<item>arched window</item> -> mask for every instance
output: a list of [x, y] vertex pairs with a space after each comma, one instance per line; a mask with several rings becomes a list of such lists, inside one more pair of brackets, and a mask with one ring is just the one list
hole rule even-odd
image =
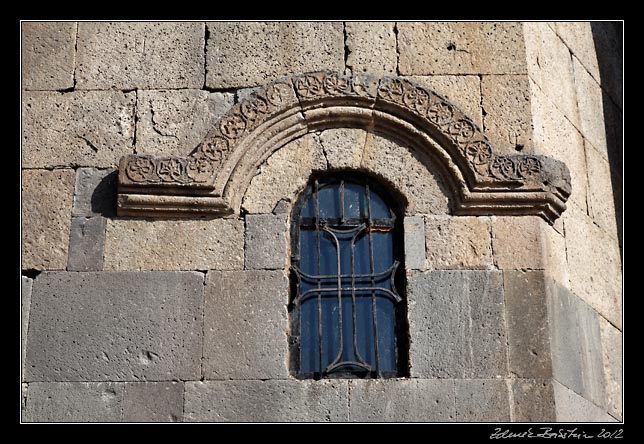
[[407, 371], [407, 343], [406, 310], [404, 299], [404, 271], [398, 272], [402, 257], [402, 239], [401, 218], [396, 216], [391, 200], [384, 190], [366, 176], [352, 174], [343, 176], [325, 176], [313, 180], [300, 196], [295, 206], [292, 219], [293, 293], [291, 308], [292, 367], [296, 376], [313, 378], [330, 377], [383, 377], [404, 376]]

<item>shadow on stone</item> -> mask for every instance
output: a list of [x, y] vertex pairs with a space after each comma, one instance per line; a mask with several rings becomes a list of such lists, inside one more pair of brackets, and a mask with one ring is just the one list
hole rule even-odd
[[105, 217], [116, 217], [116, 206], [117, 184], [118, 171], [113, 171], [101, 180], [96, 187], [91, 196], [91, 206], [92, 212], [99, 214]]

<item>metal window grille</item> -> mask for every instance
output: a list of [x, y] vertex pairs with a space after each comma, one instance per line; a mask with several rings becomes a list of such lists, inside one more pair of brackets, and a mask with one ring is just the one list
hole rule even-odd
[[379, 187], [365, 177], [354, 176], [317, 178], [301, 195], [295, 207], [292, 220], [294, 296], [291, 306], [293, 350], [295, 373], [301, 377], [382, 377], [403, 376], [406, 371], [406, 350], [405, 305], [397, 290], [404, 285], [404, 279], [397, 278], [401, 232], [398, 219]]

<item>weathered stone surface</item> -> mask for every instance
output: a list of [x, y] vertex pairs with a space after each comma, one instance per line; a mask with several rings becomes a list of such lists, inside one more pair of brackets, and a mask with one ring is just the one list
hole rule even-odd
[[204, 43], [205, 31], [203, 22], [81, 22], [78, 26], [76, 81], [78, 89], [121, 89], [203, 88], [204, 83]]
[[614, 21], [612, 22], [591, 22], [592, 35], [598, 61], [600, 75], [597, 79], [604, 89], [621, 110], [623, 107], [623, 43], [624, 36], [623, 23]]
[[25, 417], [25, 421], [30, 422], [117, 422], [121, 420], [121, 411], [123, 403], [123, 384], [108, 382], [35, 382], [29, 384], [28, 396]]
[[31, 301], [31, 297], [33, 280], [25, 276], [21, 276], [21, 341], [22, 345], [21, 364], [21, 368], [24, 372], [26, 345], [29, 321], [29, 316]]
[[288, 320], [287, 309], [289, 288], [287, 279], [283, 271], [262, 271], [220, 272], [210, 271], [208, 275], [206, 284], [203, 370], [205, 379], [284, 379], [288, 377], [287, 361], [288, 345], [286, 334], [288, 330]]
[[132, 422], [180, 422], [183, 418], [183, 402], [184, 382], [175, 382], [129, 383], [125, 384], [123, 399], [123, 421]]
[[485, 113], [484, 124], [484, 131], [491, 141], [498, 152], [511, 153], [518, 151], [529, 153], [533, 151], [532, 130], [532, 122], [530, 98], [531, 97], [529, 80], [527, 75], [485, 75], [481, 80], [482, 107]]
[[409, 276], [407, 290], [409, 329], [411, 341], [410, 352], [411, 376], [422, 378], [490, 378], [507, 376], [507, 351], [503, 301], [503, 285], [501, 273], [490, 271], [430, 271]]
[[619, 248], [616, 241], [609, 236], [588, 217], [572, 204], [564, 214], [564, 223], [566, 234], [566, 244], [571, 290], [620, 329], [622, 322], [622, 272]]
[[399, 59], [400, 75], [453, 74], [522, 74], [526, 73], [525, 53], [521, 24], [509, 22], [500, 23], [496, 22], [403, 22], [397, 24], [398, 31]]
[[600, 408], [588, 400], [558, 382], [554, 379], [553, 384], [556, 407], [556, 422], [615, 422], [616, 420]]
[[68, 247], [70, 232], [72, 200], [74, 183], [74, 171], [65, 169], [52, 171], [40, 170], [23, 170], [22, 178], [22, 269], [64, 269], [67, 264]]
[[245, 238], [245, 269], [283, 269], [287, 266], [288, 254], [287, 236], [288, 228], [287, 224], [288, 216], [284, 214], [272, 215], [274, 214], [266, 214], [254, 215], [248, 214], [245, 218], [246, 223]]
[[368, 133], [362, 161], [362, 167], [384, 179], [391, 184], [403, 194], [408, 202], [405, 214], [447, 214], [449, 210], [447, 189], [430, 161], [421, 154], [390, 139], [373, 133]]
[[139, 91], [137, 107], [137, 127], [136, 150], [138, 154], [169, 155], [188, 155], [203, 139], [219, 118], [233, 105], [234, 94], [228, 93], [210, 92], [201, 90], [175, 90], [171, 91]]
[[361, 422], [448, 422], [455, 421], [456, 417], [454, 394], [454, 381], [441, 379], [427, 380], [410, 379], [402, 380], [356, 380], [350, 380], [350, 400], [349, 415], [350, 421]]
[[408, 270], [424, 270], [426, 267], [425, 244], [425, 227], [424, 218], [421, 216], [405, 216], [404, 221], [405, 259], [405, 268]]
[[329, 129], [322, 132], [318, 138], [318, 142], [321, 146], [327, 163], [327, 168], [359, 168], [362, 158], [367, 136], [366, 132], [360, 129], [350, 128], [340, 128], [336, 129]]
[[117, 220], [108, 220], [106, 234], [104, 261], [104, 269], [109, 270], [204, 270], [213, 269], [226, 270], [243, 269], [244, 259], [244, 224], [242, 220], [234, 219], [192, 220]]
[[553, 22], [555, 32], [564, 42], [573, 54], [579, 60], [592, 76], [595, 80], [600, 81], [600, 73], [598, 64], [597, 55], [590, 22]]
[[592, 77], [576, 57], [572, 56], [572, 62], [579, 116], [579, 128], [584, 137], [597, 149], [602, 152], [607, 152], [606, 128], [604, 122], [603, 99], [603, 93], [599, 84]]
[[574, 125], [578, 125], [577, 99], [576, 101], [574, 78], [570, 50], [547, 23], [541, 22], [523, 22], [523, 31], [525, 42], [525, 54], [527, 61], [527, 68], [530, 78], [538, 85], [541, 90]]
[[618, 230], [618, 220], [616, 215], [614, 193], [621, 194], [621, 190], [613, 190], [613, 182], [611, 176], [611, 165], [595, 150], [593, 146], [586, 144], [586, 157], [589, 181], [588, 182], [588, 204], [589, 212], [594, 222], [602, 228], [608, 235], [617, 240], [619, 239]]
[[26, 90], [59, 90], [72, 88], [74, 83], [76, 22], [25, 22], [21, 24], [22, 38], [22, 88]]
[[554, 422], [556, 418], [554, 392], [551, 379], [514, 379], [512, 382], [512, 392], [513, 407], [511, 410], [513, 415], [512, 420], [518, 422]]
[[33, 289], [25, 371], [27, 381], [86, 381], [109, 380], [114, 381], [195, 379], [200, 377], [202, 326], [203, 277], [200, 273], [186, 272], [112, 273], [107, 272], [89, 273], [44, 272], [36, 279]]
[[23, 92], [22, 101], [22, 149], [22, 167], [37, 168], [59, 166], [84, 166], [107, 167], [115, 166], [121, 156], [132, 152], [134, 129], [134, 108], [137, 92], [124, 93], [119, 91], [78, 91], [62, 94], [55, 92], [33, 92]]
[[242, 207], [249, 213], [270, 213], [281, 199], [287, 199], [293, 203], [299, 193], [306, 185], [313, 170], [326, 170], [326, 161], [320, 145], [315, 143], [313, 135], [306, 135], [287, 144], [275, 152], [260, 166], [258, 174], [252, 179], [243, 199]]
[[510, 372], [522, 378], [552, 378], [552, 363], [550, 353], [550, 334], [548, 320], [548, 307], [546, 279], [544, 272], [540, 271], [513, 271], [507, 270], [503, 273], [509, 356]]
[[254, 381], [221, 381], [187, 382], [185, 393], [185, 421], [244, 422], [337, 422], [348, 420], [347, 380], [322, 380], [318, 381], [306, 380], [278, 380]]
[[99, 216], [112, 217], [116, 215], [116, 200], [117, 172], [111, 169], [105, 170], [90, 168], [78, 168], [76, 175], [76, 180], [72, 212], [72, 216], [79, 217], [88, 217]]
[[594, 310], [564, 287], [551, 282], [549, 286], [549, 304], [548, 308], [553, 377], [571, 389], [600, 406], [605, 406], [605, 379], [602, 361], [602, 347], [598, 316]]
[[26, 406], [28, 394], [28, 384], [25, 383], [21, 383], [21, 419], [22, 421], [26, 421]]
[[620, 419], [622, 418], [622, 403], [623, 397], [622, 393], [623, 381], [622, 375], [623, 369], [623, 356], [622, 333], [603, 318], [599, 317], [600, 332], [601, 340], [604, 373], [606, 382], [605, 387], [608, 412], [614, 416]]
[[344, 70], [344, 45], [343, 24], [339, 22], [215, 22], [206, 24], [209, 34], [206, 50], [206, 86], [213, 88], [236, 88], [263, 84], [291, 72], [302, 72], [320, 69]]
[[345, 44], [348, 50], [348, 54], [346, 62], [347, 67], [351, 69], [354, 74], [365, 72], [376, 75], [396, 75], [398, 57], [396, 49], [397, 45], [393, 22], [346, 22], [345, 26], [346, 40]]
[[456, 420], [459, 422], [508, 422], [510, 419], [510, 408], [507, 384], [505, 380], [465, 379], [463, 380], [454, 380], [456, 399]]
[[67, 271], [101, 271], [103, 266], [103, 254], [105, 234], [106, 219], [100, 216], [88, 218], [82, 217], [72, 217], [69, 251], [67, 267]]
[[493, 235], [492, 242], [495, 264], [499, 269], [510, 270], [526, 269], [531, 270], [546, 270], [547, 274], [559, 282], [567, 284], [568, 276], [566, 265], [566, 249], [564, 237], [540, 218], [535, 216], [515, 217], [492, 217], [492, 227]]
[[553, 98], [548, 98], [535, 83], [531, 82], [531, 89], [532, 93], [531, 102], [533, 121], [533, 138], [535, 145], [534, 149], [535, 153], [551, 156], [564, 162], [570, 170], [572, 191], [569, 201], [573, 202], [581, 209], [586, 209], [587, 191], [587, 173], [583, 139], [581, 135], [565, 116], [553, 103], [559, 100], [558, 95]]
[[491, 221], [488, 217], [425, 216], [425, 239], [427, 262], [426, 268], [433, 269], [488, 269], [492, 267]]

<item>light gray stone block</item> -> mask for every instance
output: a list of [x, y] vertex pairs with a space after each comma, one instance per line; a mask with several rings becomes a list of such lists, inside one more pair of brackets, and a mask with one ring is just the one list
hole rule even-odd
[[322, 380], [318, 381], [306, 380], [278, 380], [254, 381], [221, 381], [187, 382], [185, 396], [185, 421], [246, 422], [339, 422], [348, 420], [347, 380]]
[[110, 382], [99, 383], [95, 382], [35, 382], [29, 384], [28, 394], [25, 418], [26, 422], [117, 422], [121, 420], [121, 411], [123, 403], [123, 384]]
[[25, 276], [21, 276], [21, 341], [22, 347], [21, 360], [22, 378], [24, 378], [24, 370], [26, 346], [27, 337], [29, 321], [29, 316], [31, 301], [31, 297], [33, 280]]
[[114, 381], [195, 379], [200, 377], [202, 328], [203, 275], [195, 272], [149, 272], [145, 273], [121, 272], [77, 273], [47, 272], [38, 276], [33, 289], [25, 373], [27, 381], [88, 381], [107, 380]]
[[101, 215], [107, 217], [112, 217], [116, 215], [116, 200], [117, 178], [118, 172], [110, 169], [106, 170], [102, 170], [93, 168], [78, 168], [76, 175], [76, 179], [72, 212], [72, 216], [77, 216], [89, 217]]
[[497, 379], [493, 380], [474, 379], [470, 380], [455, 380], [456, 406], [456, 421], [461, 422], [506, 422], [510, 421], [510, 409], [507, 385], [505, 380]]
[[345, 22], [346, 44], [348, 51], [346, 65], [356, 74], [365, 72], [376, 75], [396, 75], [397, 64], [398, 60], [396, 38], [393, 22]]
[[25, 22], [21, 24], [22, 38], [22, 88], [26, 90], [62, 90], [74, 87], [75, 48], [77, 23], [73, 22]]
[[427, 262], [425, 269], [492, 269], [493, 262], [491, 232], [491, 221], [489, 217], [449, 216], [425, 216], [425, 239]]
[[504, 317], [502, 273], [494, 271], [430, 271], [409, 276], [407, 289], [410, 348], [411, 377], [424, 378], [490, 378], [507, 376], [507, 343]]
[[248, 214], [245, 219], [246, 220], [245, 241], [245, 269], [283, 269], [287, 266], [288, 255], [287, 234], [288, 228], [287, 223], [288, 215], [284, 214], [266, 214], [252, 215]]
[[343, 24], [339, 22], [215, 22], [206, 24], [209, 34], [206, 51], [206, 86], [213, 88], [236, 88], [260, 85], [292, 72], [302, 72], [320, 69], [344, 71], [344, 45]]
[[623, 350], [622, 333], [614, 327], [607, 321], [603, 317], [599, 317], [602, 346], [603, 367], [606, 380], [606, 400], [609, 413], [618, 418], [622, 419], [623, 389]]
[[103, 267], [103, 258], [105, 235], [106, 219], [101, 216], [87, 218], [83, 217], [72, 217], [71, 232], [67, 268], [68, 271], [101, 271]]
[[554, 379], [553, 384], [556, 406], [556, 422], [617, 422], [614, 418], [590, 401], [571, 390]]
[[602, 358], [602, 347], [598, 315], [592, 308], [572, 293], [566, 288], [551, 282], [549, 286], [549, 299], [548, 312], [550, 328], [553, 377], [572, 390], [602, 407], [606, 406], [605, 393], [605, 379]]
[[548, 308], [547, 289], [544, 271], [515, 271], [507, 270], [503, 272], [504, 280], [504, 290], [507, 326], [510, 371], [522, 378], [552, 378], [552, 364], [550, 352], [550, 340], [548, 322]]
[[405, 260], [405, 268], [408, 270], [422, 270], [426, 268], [425, 259], [425, 231], [424, 218], [421, 216], [405, 216], [404, 221]]
[[349, 421], [362, 422], [450, 422], [456, 420], [454, 393], [454, 381], [445, 379], [427, 380], [412, 379], [400, 380], [350, 380], [350, 396]]
[[183, 402], [184, 382], [153, 382], [147, 383], [125, 383], [123, 403], [123, 421], [130, 422], [181, 422], [183, 418]]
[[361, 129], [351, 128], [336, 128], [324, 130], [320, 134], [318, 140], [322, 148], [327, 165], [327, 169], [359, 168], [365, 146], [367, 136], [367, 132]]
[[77, 166], [114, 167], [122, 155], [131, 154], [135, 129], [135, 112], [136, 92], [106, 91], [75, 91], [63, 94], [56, 92], [33, 91], [22, 93], [22, 111], [23, 139], [22, 166], [28, 168], [45, 168], [59, 166]]
[[555, 404], [553, 384], [551, 379], [514, 379], [512, 382], [513, 415], [512, 420], [518, 422], [552, 422], [556, 420]]
[[288, 300], [288, 281], [283, 271], [259, 271], [223, 272], [209, 271], [206, 286], [204, 319], [205, 324], [204, 333], [203, 370], [206, 379], [284, 379], [288, 377], [287, 361], [288, 345], [286, 334], [288, 330], [287, 306]]
[[78, 89], [129, 89], [202, 88], [204, 84], [204, 50], [205, 26], [203, 22], [81, 22], [78, 26], [76, 81]]

